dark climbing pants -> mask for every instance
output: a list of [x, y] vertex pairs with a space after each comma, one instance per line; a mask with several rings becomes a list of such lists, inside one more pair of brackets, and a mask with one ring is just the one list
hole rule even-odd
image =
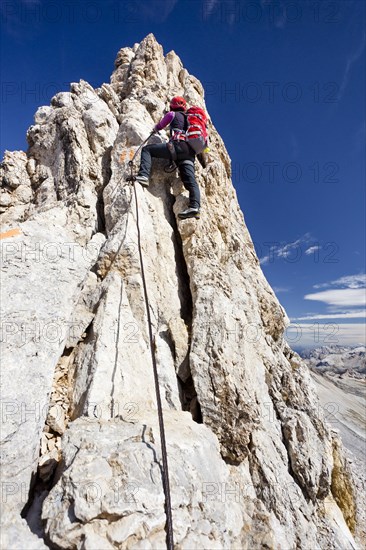
[[[177, 142], [174, 144], [177, 155], [176, 163], [179, 171], [180, 177], [185, 187], [189, 192], [189, 207], [196, 208], [200, 208], [200, 191], [195, 178], [195, 169], [194, 167], [195, 155], [186, 142]], [[152, 163], [152, 157], [171, 160], [171, 156], [167, 144], [151, 144], [142, 148], [139, 175], [149, 177]]]

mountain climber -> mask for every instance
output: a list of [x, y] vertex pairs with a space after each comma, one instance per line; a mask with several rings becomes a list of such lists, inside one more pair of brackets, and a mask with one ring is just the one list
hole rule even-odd
[[200, 191], [195, 176], [195, 169], [194, 164], [196, 153], [194, 149], [187, 143], [186, 132], [188, 127], [187, 116], [187, 107], [186, 100], [182, 97], [176, 96], [171, 99], [170, 104], [170, 110], [154, 127], [154, 132], [158, 132], [170, 124], [170, 141], [167, 143], [146, 145], [142, 148], [140, 168], [136, 180], [142, 185], [146, 187], [149, 185], [149, 177], [151, 169], [152, 157], [166, 159], [176, 163], [178, 168], [181, 179], [185, 187], [189, 192], [189, 205], [187, 209], [179, 213], [178, 217], [182, 219], [193, 217], [199, 218], [200, 210]]

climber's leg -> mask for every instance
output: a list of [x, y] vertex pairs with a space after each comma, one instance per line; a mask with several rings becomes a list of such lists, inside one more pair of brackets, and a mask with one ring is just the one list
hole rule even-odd
[[199, 187], [195, 178], [194, 162], [191, 157], [190, 159], [179, 161], [177, 162], [180, 175], [182, 181], [185, 187], [189, 192], [189, 208], [193, 208], [199, 210], [200, 206], [200, 192]]
[[200, 191], [195, 176], [195, 168], [194, 163], [195, 159], [195, 155], [193, 151], [185, 141], [175, 142], [175, 144], [177, 155], [177, 159], [176, 163], [178, 167], [181, 179], [185, 187], [189, 192], [189, 207], [199, 211], [200, 205]]
[[144, 178], [148, 181], [150, 174], [152, 161], [152, 157], [156, 158], [169, 159], [171, 158], [168, 148], [166, 144], [151, 144], [142, 148], [141, 155], [141, 160], [138, 175], [136, 179], [139, 181], [139, 177]]

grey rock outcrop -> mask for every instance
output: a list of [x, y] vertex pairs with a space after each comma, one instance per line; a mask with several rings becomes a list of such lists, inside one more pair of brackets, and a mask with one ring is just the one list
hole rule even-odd
[[[173, 51], [166, 55], [151, 34], [139, 44], [119, 51], [110, 83], [94, 89], [84, 80], [52, 98], [51, 106], [39, 108], [28, 134], [29, 151], [7, 153], [2, 164], [3, 191], [3, 333], [3, 391], [6, 401], [2, 435], [5, 494], [1, 534], [3, 548], [155, 549], [165, 547], [165, 511], [160, 468], [161, 458], [153, 378], [138, 250], [136, 202], [132, 187], [125, 182], [131, 156], [163, 112], [170, 95], [184, 95], [189, 103], [204, 106], [204, 91], [199, 81], [189, 74]], [[327, 426], [307, 367], [283, 339], [288, 318], [263, 275], [232, 184], [229, 154], [214, 126], [210, 121], [211, 150], [208, 168], [196, 167], [202, 194], [202, 219], [179, 221], [176, 215], [187, 203], [186, 193], [176, 174], [164, 174], [161, 162], [155, 163], [149, 189], [136, 188], [143, 253], [166, 428], [176, 548], [357, 548], [355, 537], [361, 539], [354, 482], [336, 434]]]

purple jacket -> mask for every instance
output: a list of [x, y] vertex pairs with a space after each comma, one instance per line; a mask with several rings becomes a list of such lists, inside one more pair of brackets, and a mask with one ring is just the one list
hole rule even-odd
[[161, 130], [171, 123], [175, 117], [175, 113], [174, 111], [170, 111], [162, 118], [160, 122], [155, 125], [154, 129], [155, 131], [159, 131]]

